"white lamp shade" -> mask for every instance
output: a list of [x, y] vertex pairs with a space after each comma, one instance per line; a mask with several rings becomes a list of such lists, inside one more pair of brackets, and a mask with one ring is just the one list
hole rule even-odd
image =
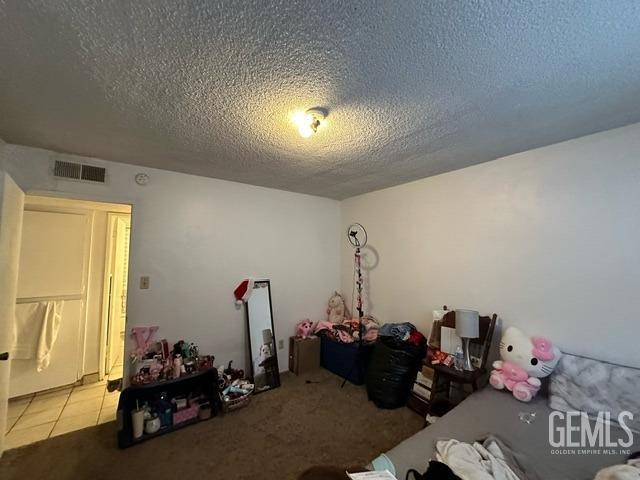
[[479, 338], [479, 314], [477, 311], [461, 309], [457, 309], [455, 312], [455, 322], [457, 335], [462, 338]]
[[266, 344], [271, 344], [273, 340], [273, 335], [271, 330], [270, 329], [266, 329], [262, 331], [263, 343], [263, 344], [268, 345]]

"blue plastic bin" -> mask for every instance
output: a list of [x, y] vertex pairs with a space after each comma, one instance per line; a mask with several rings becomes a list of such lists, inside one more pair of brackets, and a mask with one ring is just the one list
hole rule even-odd
[[359, 349], [359, 343], [353, 343], [349, 344], [334, 341], [326, 336], [321, 336], [321, 366], [327, 369], [333, 373], [343, 378], [348, 375], [347, 380], [356, 385], [361, 385], [365, 383], [366, 373], [371, 353], [372, 344], [363, 344], [361, 349]]

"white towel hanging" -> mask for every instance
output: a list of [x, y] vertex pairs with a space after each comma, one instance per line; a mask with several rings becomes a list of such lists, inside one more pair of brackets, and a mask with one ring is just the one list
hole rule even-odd
[[15, 318], [16, 324], [14, 345], [12, 359], [35, 359], [37, 364], [37, 370], [42, 371], [50, 365], [50, 354], [56, 341], [60, 326], [64, 302], [59, 300], [57, 301], [49, 301], [29, 303], [22, 303], [17, 305]]

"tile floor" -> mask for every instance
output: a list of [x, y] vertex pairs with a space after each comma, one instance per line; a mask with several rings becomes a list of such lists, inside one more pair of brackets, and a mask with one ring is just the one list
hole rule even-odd
[[108, 392], [106, 388], [107, 381], [122, 378], [122, 364], [113, 367], [105, 380], [91, 384], [76, 386], [68, 386], [19, 398], [15, 400], [10, 400], [8, 413], [7, 432], [5, 439], [5, 448], [9, 449], [22, 446], [52, 437], [115, 420], [120, 391]]

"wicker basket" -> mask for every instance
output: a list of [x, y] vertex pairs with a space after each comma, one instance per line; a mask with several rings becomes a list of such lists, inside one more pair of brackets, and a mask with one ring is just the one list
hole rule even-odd
[[224, 413], [232, 412], [232, 411], [240, 409], [246, 406], [250, 403], [253, 391], [235, 399], [229, 400], [223, 400], [223, 409]]

